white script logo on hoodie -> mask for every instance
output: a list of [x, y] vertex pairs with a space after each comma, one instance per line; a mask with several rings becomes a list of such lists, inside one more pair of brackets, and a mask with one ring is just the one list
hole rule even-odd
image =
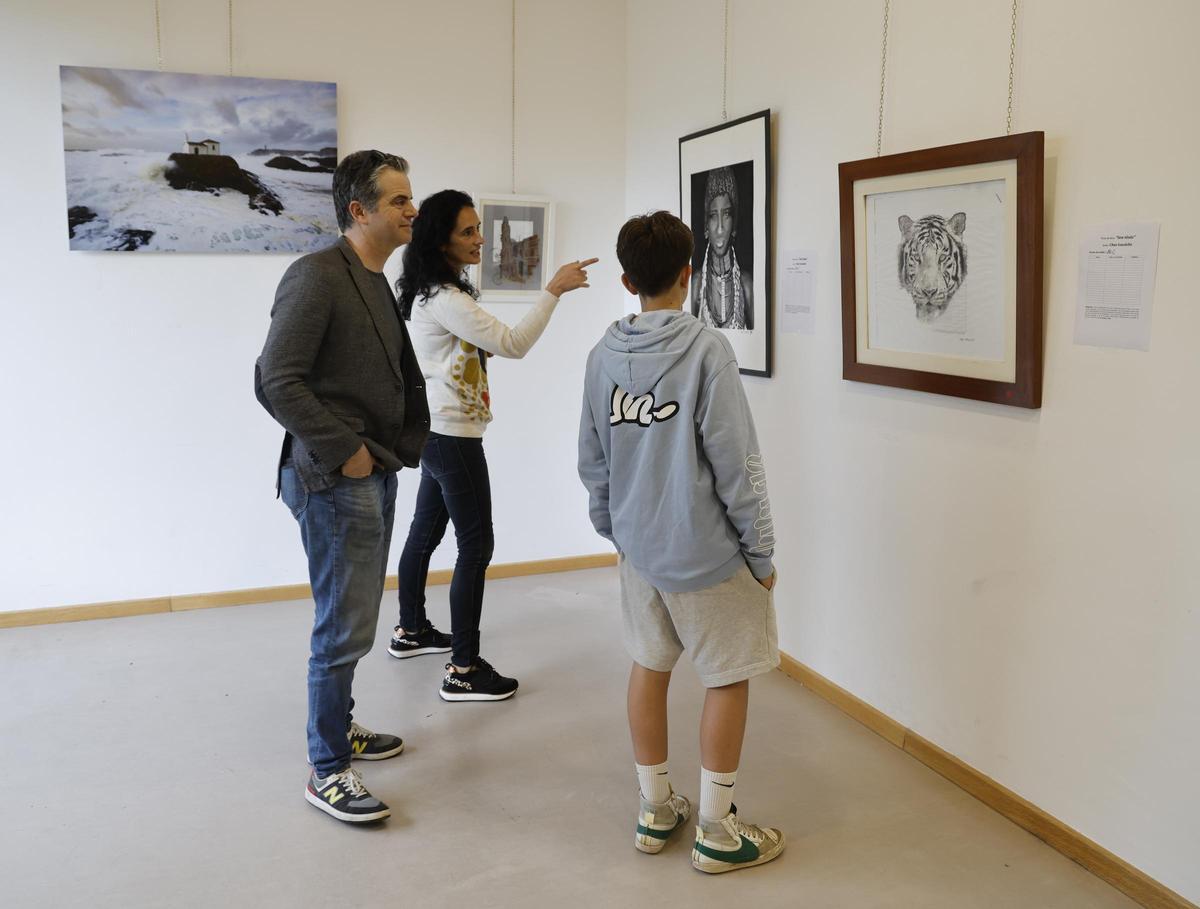
[[648, 428], [654, 421], [663, 422], [675, 416], [679, 409], [677, 402], [668, 402], [656, 408], [653, 394], [649, 393], [634, 397], [618, 387], [614, 387], [611, 403], [610, 424], [614, 426], [629, 422]]

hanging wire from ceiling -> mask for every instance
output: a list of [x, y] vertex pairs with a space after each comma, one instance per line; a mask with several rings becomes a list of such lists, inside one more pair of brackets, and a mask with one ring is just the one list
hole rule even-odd
[[725, 0], [724, 5], [723, 74], [722, 111], [722, 121], [728, 121], [727, 103], [729, 47], [729, 30], [730, 0]]
[[516, 195], [516, 90], [517, 68], [517, 19], [516, 0], [512, 0], [511, 7], [511, 83], [510, 87], [511, 121], [510, 127], [511, 147], [510, 153], [511, 173], [511, 193]]
[[159, 0], [154, 0], [154, 10], [155, 30], [157, 61], [158, 70], [161, 72], [164, 68], [162, 50], [161, 26], [160, 5]]
[[228, 75], [233, 77], [234, 41], [234, 5], [233, 0], [228, 0]]
[[1006, 135], [1011, 135], [1014, 91], [1015, 56], [1017, 32], [1017, 0], [1013, 0], [1012, 7], [1010, 42], [1007, 113], [1006, 126]]
[[884, 0], [880, 77], [879, 101], [877, 127], [876, 150], [876, 156], [881, 156], [884, 114], [887, 61], [887, 46], [890, 16], [890, 0]]

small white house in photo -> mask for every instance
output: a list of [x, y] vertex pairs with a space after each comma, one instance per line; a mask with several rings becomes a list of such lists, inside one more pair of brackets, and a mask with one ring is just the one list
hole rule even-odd
[[220, 141], [212, 139], [206, 139], [197, 141], [193, 141], [185, 138], [185, 143], [184, 150], [187, 154], [208, 155], [220, 155]]

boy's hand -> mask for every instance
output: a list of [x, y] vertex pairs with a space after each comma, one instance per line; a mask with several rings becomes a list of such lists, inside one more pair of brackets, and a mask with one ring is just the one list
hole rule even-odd
[[591, 286], [586, 282], [588, 277], [586, 269], [597, 262], [597, 258], [571, 262], [561, 266], [546, 287], [547, 291], [558, 297], [574, 289]]
[[765, 579], [756, 579], [766, 590], [771, 591], [775, 585], [777, 580], [777, 571], [773, 570], [772, 575]]

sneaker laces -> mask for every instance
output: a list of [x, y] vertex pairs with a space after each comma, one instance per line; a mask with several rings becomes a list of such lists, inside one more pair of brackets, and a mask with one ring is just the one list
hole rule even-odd
[[350, 725], [348, 736], [351, 738], [358, 737], [370, 740], [377, 738], [377, 734], [363, 727], [356, 722], [352, 721]]
[[736, 832], [752, 842], [756, 845], [761, 845], [766, 838], [766, 832], [759, 827], [742, 821], [733, 813], [732, 818], [733, 826]]
[[369, 795], [362, 780], [360, 772], [355, 768], [351, 767], [333, 775], [350, 796], [355, 797], [361, 797]]
[[489, 662], [481, 657], [477, 657], [475, 663], [475, 668], [483, 672], [487, 677], [498, 677], [499, 673], [495, 669]]

